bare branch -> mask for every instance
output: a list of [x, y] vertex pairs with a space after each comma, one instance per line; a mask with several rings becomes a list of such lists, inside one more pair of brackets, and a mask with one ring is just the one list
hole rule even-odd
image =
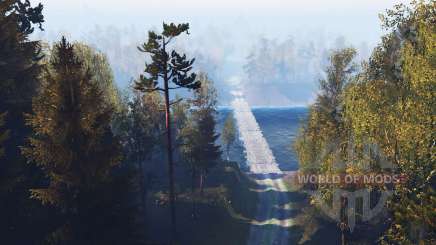
[[164, 92], [165, 90], [159, 87], [155, 87], [157, 88], [148, 89], [150, 88], [140, 89], [144, 92], [149, 92], [160, 91]]
[[176, 87], [170, 87], [167, 89], [171, 90], [175, 89], [184, 88], [180, 86]]
[[180, 103], [182, 100], [183, 102], [183, 98], [181, 98], [175, 101], [171, 102], [170, 101], [170, 106]]
[[172, 41], [173, 37], [172, 35], [165, 43], [165, 45], [167, 45]]

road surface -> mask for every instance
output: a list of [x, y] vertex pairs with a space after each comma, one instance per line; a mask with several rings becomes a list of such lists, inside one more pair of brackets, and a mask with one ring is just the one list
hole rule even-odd
[[258, 192], [259, 198], [256, 217], [251, 222], [250, 234], [247, 243], [249, 245], [280, 245], [289, 243], [289, 229], [294, 223], [291, 215], [292, 207], [292, 203], [289, 197], [289, 193], [283, 180], [284, 175], [279, 168], [271, 150], [263, 135], [255, 118], [248, 104], [240, 93], [236, 93], [235, 99], [233, 100], [232, 105], [239, 132], [240, 138], [245, 148], [247, 163], [250, 169], [248, 173], [257, 184], [257, 188], [252, 190]]

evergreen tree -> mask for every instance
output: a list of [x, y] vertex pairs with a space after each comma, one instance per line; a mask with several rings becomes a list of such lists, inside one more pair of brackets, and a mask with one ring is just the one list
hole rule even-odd
[[[40, 182], [41, 176], [35, 167], [27, 165], [25, 159], [21, 154], [19, 147], [23, 145], [30, 131], [25, 125], [23, 113], [31, 111], [31, 101], [38, 83], [38, 76], [41, 68], [39, 61], [42, 57], [39, 41], [29, 41], [29, 36], [34, 30], [35, 25], [42, 29], [42, 24], [44, 20], [42, 13], [43, 8], [42, 4], [32, 7], [29, 1], [9, 0], [2, 0], [0, 4], [0, 113], [7, 113], [7, 117], [3, 117], [4, 122], [3, 129], [10, 133], [7, 140], [2, 142], [4, 154], [0, 162], [0, 206], [0, 229], [4, 235], [1, 240], [5, 243], [27, 243], [36, 239], [44, 229], [44, 225], [35, 225], [42, 221], [36, 213], [46, 214], [36, 204], [28, 199], [28, 188]], [[20, 235], [25, 231], [27, 236]]]
[[229, 153], [231, 145], [235, 142], [236, 138], [236, 130], [233, 115], [233, 113], [229, 113], [225, 121], [223, 130], [222, 135], [222, 139], [223, 143], [226, 148], [227, 161], [228, 159], [229, 161]]
[[219, 137], [219, 134], [215, 133], [215, 128], [216, 124], [215, 117], [217, 113], [216, 109], [217, 99], [217, 92], [212, 81], [208, 78], [206, 74], [202, 73], [199, 79], [202, 85], [194, 94], [192, 114], [192, 119], [194, 122], [197, 132], [193, 145], [196, 150], [193, 154], [194, 162], [198, 167], [200, 176], [200, 192], [203, 192], [204, 183], [206, 175], [210, 168], [214, 167], [220, 159], [221, 154], [220, 147], [216, 145], [216, 141]]
[[[203, 194], [204, 185], [206, 176], [209, 170], [219, 163], [221, 155], [220, 147], [215, 143], [219, 136], [215, 131], [216, 122], [215, 120], [216, 112], [217, 94], [212, 82], [205, 74], [201, 74], [199, 79], [202, 85], [194, 94], [194, 98], [192, 101], [193, 108], [191, 108], [191, 114], [185, 128], [183, 128], [181, 132], [182, 144], [181, 150], [183, 157], [188, 164], [192, 175], [192, 193], [194, 196], [197, 176], [199, 177], [199, 184], [200, 194]], [[195, 202], [193, 198], [193, 216], [196, 217]]]
[[[170, 108], [173, 103], [170, 100], [170, 90], [181, 88], [196, 89], [200, 88], [200, 83], [196, 79], [196, 73], [190, 73], [194, 60], [187, 59], [186, 55], [181, 55], [174, 50], [171, 50], [168, 46], [173, 39], [185, 32], [188, 34], [189, 24], [182, 24], [176, 25], [172, 23], [170, 25], [163, 23], [163, 30], [161, 34], [150, 31], [148, 35], [148, 41], [141, 46], [139, 50], [150, 55], [152, 62], [146, 65], [145, 71], [146, 75], [142, 75], [137, 83], [135, 88], [140, 91], [145, 92], [163, 91], [164, 92], [166, 120], [167, 149], [169, 184], [169, 194], [171, 217], [172, 243], [176, 238], [176, 221], [174, 179], [173, 148], [171, 122], [171, 112]], [[164, 86], [158, 85], [161, 80]], [[175, 85], [173, 87], [169, 86], [171, 82]]]
[[200, 114], [196, 116], [198, 134], [196, 140], [196, 145], [200, 146], [194, 154], [196, 159], [196, 165], [198, 166], [200, 177], [200, 181], [199, 185], [201, 195], [204, 189], [205, 179], [210, 169], [217, 165], [220, 159], [221, 154], [220, 147], [216, 144], [216, 140], [220, 137], [215, 131], [215, 126], [216, 124], [214, 115], [212, 111], [207, 111]]
[[[37, 24], [42, 29], [41, 25], [43, 21], [42, 11], [43, 7], [40, 3], [37, 7], [31, 7], [29, 1], [5, 0], [0, 3], [0, 102], [0, 111], [10, 110], [8, 118], [10, 122], [11, 126], [21, 123], [22, 113], [30, 111], [31, 104], [31, 100], [37, 86], [37, 77], [41, 68], [38, 62], [42, 57], [39, 41], [29, 41], [28, 37], [34, 30], [32, 25]], [[15, 139], [16, 132], [12, 132]]]
[[145, 174], [145, 169], [144, 164], [147, 159], [151, 158], [153, 153], [161, 140], [161, 136], [164, 131], [162, 121], [164, 117], [163, 113], [160, 109], [162, 106], [162, 101], [160, 95], [156, 92], [143, 95], [138, 93], [135, 94], [133, 100], [129, 104], [129, 111], [127, 115], [127, 119], [130, 123], [127, 127], [127, 134], [124, 138], [126, 144], [128, 160], [137, 164], [139, 172], [139, 184], [140, 196], [143, 209], [146, 205], [145, 200], [151, 179], [151, 176]]
[[93, 75], [92, 81], [97, 84], [103, 92], [103, 96], [106, 102], [114, 108], [117, 113], [120, 109], [120, 96], [116, 85], [114, 81], [113, 73], [108, 60], [106, 56], [102, 53], [83, 43], [74, 43], [74, 50], [77, 57], [83, 62], [83, 66], [91, 71]]
[[[0, 114], [0, 158], [2, 163], [6, 162], [5, 155], [5, 148], [4, 146], [6, 142], [9, 138], [10, 130], [5, 129], [5, 123], [7, 115], [6, 111], [5, 113]], [[7, 168], [4, 174], [0, 180], [0, 191], [3, 195], [3, 193], [9, 194], [8, 193], [13, 187], [16, 182], [15, 178], [17, 178], [17, 176], [13, 175], [12, 176], [10, 171], [9, 173]]]
[[[86, 244], [94, 244], [98, 241], [105, 241], [114, 244], [117, 240], [112, 240], [107, 236], [102, 236], [102, 232], [114, 235], [109, 229], [121, 229], [113, 226], [122, 218], [120, 212], [109, 207], [116, 207], [120, 209], [120, 201], [125, 199], [117, 195], [126, 195], [126, 181], [113, 174], [121, 159], [120, 145], [118, 141], [112, 134], [110, 126], [113, 112], [113, 108], [105, 102], [103, 93], [96, 84], [92, 82], [92, 74], [84, 68], [82, 63], [75, 54], [74, 47], [62, 37], [62, 41], [56, 44], [49, 64], [50, 68], [44, 73], [39, 94], [33, 99], [33, 112], [27, 115], [27, 123], [35, 133], [29, 138], [30, 146], [23, 148], [23, 154], [32, 162], [41, 168], [48, 178], [48, 185], [31, 189], [31, 197], [41, 201], [45, 205], [57, 207], [61, 212], [66, 223], [51, 235], [50, 241], [71, 244], [77, 243]], [[107, 224], [106, 228], [98, 227], [98, 224]], [[117, 232], [122, 233], [122, 229]]]
[[7, 140], [9, 133], [9, 131], [8, 130], [4, 130], [3, 128], [5, 124], [5, 120], [7, 113], [3, 113], [1, 114], [0, 115], [0, 130], [3, 130], [1, 131], [0, 132], [0, 157], [1, 159], [4, 155], [4, 150], [3, 145], [6, 140]]

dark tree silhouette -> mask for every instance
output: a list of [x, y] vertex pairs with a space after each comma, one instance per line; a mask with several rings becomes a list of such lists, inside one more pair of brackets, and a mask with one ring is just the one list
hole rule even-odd
[[[83, 67], [83, 63], [77, 57], [74, 51], [74, 46], [69, 44], [64, 37], [55, 47], [47, 69], [42, 75], [41, 84], [38, 95], [33, 100], [33, 113], [27, 115], [27, 123], [33, 129], [34, 133], [29, 139], [30, 145], [23, 148], [23, 154], [33, 163], [41, 168], [48, 178], [47, 184], [41, 187], [30, 190], [32, 198], [39, 200], [42, 204], [56, 207], [61, 213], [63, 223], [59, 229], [53, 233], [50, 239], [61, 240], [62, 244], [76, 244], [119, 243], [118, 239], [126, 239], [128, 232], [123, 229], [128, 229], [128, 225], [116, 226], [122, 222], [128, 217], [123, 207], [126, 194], [128, 190], [128, 177], [123, 178], [120, 173], [113, 174], [119, 168], [121, 161], [121, 147], [118, 138], [114, 137], [111, 130], [111, 119], [113, 115], [114, 108], [106, 102], [102, 91], [97, 84], [93, 82], [91, 72]], [[104, 229], [98, 224], [107, 224]], [[123, 238], [117, 237], [122, 234], [127, 235]], [[103, 236], [101, 231], [109, 233]]]
[[[37, 220], [34, 216], [30, 217], [30, 213], [35, 212], [35, 202], [28, 200], [28, 188], [38, 184], [41, 179], [39, 173], [34, 166], [29, 166], [20, 152], [19, 146], [23, 145], [30, 131], [25, 125], [22, 113], [31, 112], [31, 101], [38, 83], [38, 75], [41, 67], [38, 61], [42, 58], [40, 44], [36, 41], [29, 41], [29, 36], [34, 30], [34, 25], [40, 26], [44, 21], [42, 14], [42, 4], [32, 7], [28, 1], [10, 0], [1, 0], [0, 5], [0, 115], [3, 114], [4, 125], [0, 129], [0, 133], [7, 131], [9, 135], [6, 140], [0, 135], [3, 140], [0, 148], [3, 148], [3, 156], [0, 162], [0, 227], [3, 235], [2, 242], [11, 244], [18, 243], [23, 244], [39, 235], [40, 229], [44, 229], [42, 225], [35, 227]], [[27, 236], [21, 236], [23, 230], [26, 230]]]
[[5, 141], [9, 136], [9, 130], [2, 129], [5, 123], [5, 118], [7, 114], [8, 113], [3, 113], [1, 114], [0, 115], [0, 131], [0, 158], [2, 158], [4, 154], [4, 150], [3, 145]]

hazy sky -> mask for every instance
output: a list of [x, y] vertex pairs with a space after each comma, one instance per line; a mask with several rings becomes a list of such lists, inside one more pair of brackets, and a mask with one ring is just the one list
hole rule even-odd
[[[160, 25], [161, 21], [190, 21], [193, 30], [207, 25], [224, 26], [237, 33], [239, 28], [247, 28], [265, 36], [282, 36], [303, 28], [325, 31], [343, 35], [353, 42], [364, 42], [373, 43], [377, 41], [381, 33], [378, 17], [379, 13], [399, 2], [409, 2], [404, 0], [268, 0], [121, 0], [41, 0], [45, 7], [46, 25], [47, 29], [65, 29], [75, 32], [92, 27], [97, 24], [102, 26], [109, 25], [127, 26], [134, 25], [141, 28]], [[37, 0], [31, 0], [36, 4]]]
[[[65, 34], [74, 39], [93, 37], [95, 46], [102, 46], [102, 40], [92, 31], [98, 27], [114, 26], [132, 30], [139, 35], [133, 37], [134, 41], [132, 48], [134, 53], [136, 45], [145, 40], [146, 31], [152, 29], [160, 29], [163, 21], [180, 23], [189, 21], [191, 35], [186, 39], [188, 48], [215, 58], [221, 66], [217, 83], [231, 84], [233, 78], [243, 79], [244, 73], [242, 69], [246, 61], [246, 57], [260, 37], [281, 41], [290, 37], [302, 43], [319, 42], [328, 47], [339, 36], [343, 37], [347, 46], [366, 47], [368, 52], [378, 43], [383, 32], [378, 15], [400, 3], [409, 3], [409, 0], [223, 0], [39, 0], [30, 0], [34, 3], [40, 2], [44, 3], [45, 29], [45, 38], [58, 39], [60, 33]], [[296, 90], [287, 94], [289, 101], [283, 104], [297, 104], [306, 103], [308, 99], [296, 99], [301, 90], [307, 91], [303, 97], [315, 97], [317, 78], [312, 77], [293, 87], [277, 88], [278, 94], [283, 90]], [[119, 67], [118, 56], [109, 57], [115, 71]], [[125, 86], [127, 79], [116, 79], [119, 86]], [[133, 64], [134, 55], [128, 54], [127, 64]], [[137, 69], [140, 73], [143, 62], [141, 58]], [[139, 74], [128, 74], [135, 77]]]

